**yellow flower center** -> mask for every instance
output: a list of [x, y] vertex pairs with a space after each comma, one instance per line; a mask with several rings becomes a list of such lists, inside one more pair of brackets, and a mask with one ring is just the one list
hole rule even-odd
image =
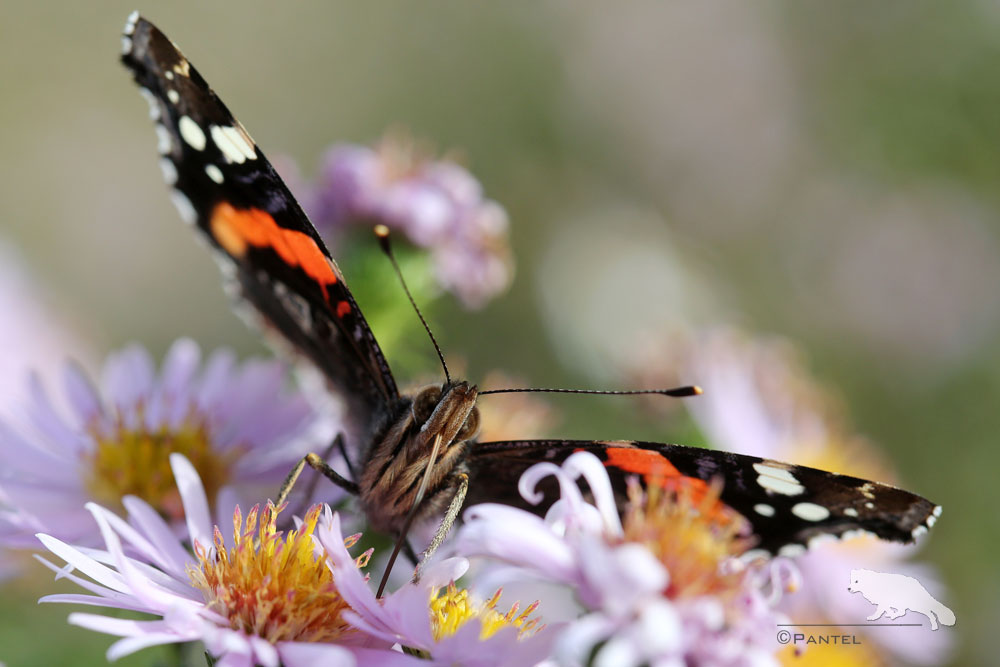
[[[209, 499], [215, 498], [216, 493], [228, 480], [228, 471], [242, 452], [237, 447], [221, 455], [214, 447], [204, 419], [193, 410], [176, 428], [161, 427], [148, 431], [144, 426], [134, 429], [127, 428], [119, 419], [112, 435], [93, 433], [97, 445], [90, 457], [90, 476], [88, 487], [95, 499], [105, 505], [119, 507], [123, 495], [135, 495], [149, 503], [167, 518], [178, 519], [184, 516], [180, 498], [169, 462], [170, 453], [184, 454], [199, 473]], [[140, 410], [137, 421], [142, 424], [143, 416]]]
[[461, 627], [471, 619], [478, 618], [481, 624], [480, 640], [488, 639], [501, 629], [510, 626], [517, 626], [519, 638], [527, 637], [543, 629], [539, 617], [529, 618], [539, 605], [538, 600], [519, 613], [519, 603], [515, 602], [505, 614], [500, 613], [496, 608], [502, 592], [500, 588], [485, 604], [477, 605], [471, 600], [466, 589], [457, 589], [453, 582], [444, 589], [438, 590], [431, 599], [430, 607], [432, 630], [435, 641], [439, 641], [445, 637], [454, 635]]
[[[781, 665], [789, 667], [825, 667], [833, 664], [839, 667], [887, 667], [888, 663], [884, 656], [872, 649], [871, 641], [860, 639], [858, 644], [819, 644], [820, 638], [827, 635], [823, 632], [811, 633], [818, 639], [813, 643], [806, 643], [802, 640], [803, 645], [788, 645], [778, 652], [777, 656]], [[803, 632], [808, 638], [810, 627], [799, 630], [788, 628], [793, 632]]]
[[748, 547], [748, 541], [741, 537], [745, 519], [721, 505], [719, 500], [720, 486], [711, 484], [700, 494], [690, 493], [683, 486], [677, 493], [667, 492], [653, 482], [645, 493], [637, 483], [629, 487], [629, 504], [623, 519], [624, 541], [644, 544], [664, 565], [671, 577], [665, 595], [671, 598], [687, 598], [735, 591], [740, 585], [742, 575], [724, 567], [726, 561], [743, 553]]
[[[238, 507], [234, 516], [234, 547], [227, 550], [220, 531], [216, 527], [214, 551], [210, 552], [200, 543], [194, 547], [200, 565], [188, 567], [188, 575], [193, 585], [201, 590], [208, 607], [227, 618], [232, 628], [270, 641], [329, 642], [355, 631], [341, 619], [341, 612], [349, 607], [339, 594], [331, 570], [322, 554], [317, 554], [317, 545], [313, 537], [321, 510], [320, 506], [312, 506], [298, 530], [289, 531], [286, 536], [276, 530], [277, 509], [269, 502], [258, 527], [258, 505], [248, 513], [245, 527]], [[370, 557], [370, 550], [356, 559], [357, 567], [364, 567]], [[358, 535], [344, 541], [348, 548], [357, 543]]]

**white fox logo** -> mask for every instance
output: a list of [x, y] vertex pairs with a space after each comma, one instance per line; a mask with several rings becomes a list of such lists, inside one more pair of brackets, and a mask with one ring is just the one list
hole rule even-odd
[[860, 592], [866, 600], [877, 606], [876, 612], [866, 618], [870, 621], [877, 620], [884, 615], [893, 620], [902, 616], [909, 610], [922, 614], [930, 620], [931, 630], [937, 630], [940, 623], [949, 626], [954, 625], [956, 620], [954, 612], [931, 596], [921, 583], [915, 578], [899, 574], [879, 572], [861, 569], [851, 571], [851, 583], [847, 590], [853, 593]]

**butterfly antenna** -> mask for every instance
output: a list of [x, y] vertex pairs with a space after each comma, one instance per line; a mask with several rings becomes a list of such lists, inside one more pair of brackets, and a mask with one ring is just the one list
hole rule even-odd
[[478, 392], [479, 396], [491, 394], [514, 393], [554, 393], [577, 394], [610, 395], [642, 395], [655, 394], [674, 397], [687, 397], [700, 395], [704, 392], [698, 385], [690, 385], [666, 389], [624, 390], [595, 390], [540, 388], [514, 388], [486, 390]]
[[391, 247], [388, 227], [382, 224], [375, 225], [374, 231], [383, 252], [389, 259], [412, 306], [431, 341], [438, 356], [448, 384], [451, 385], [451, 377], [441, 349], [435, 337], [410, 292]]

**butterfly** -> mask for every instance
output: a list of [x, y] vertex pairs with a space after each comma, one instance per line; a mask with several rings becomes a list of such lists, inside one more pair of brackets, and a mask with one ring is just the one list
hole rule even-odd
[[[124, 29], [122, 60], [149, 103], [157, 135], [161, 169], [180, 214], [209, 242], [239, 300], [249, 306], [264, 330], [275, 334], [320, 371], [331, 389], [344, 400], [355, 426], [344, 449], [354, 480], [330, 471], [329, 477], [356, 495], [372, 528], [399, 536], [413, 519], [456, 515], [464, 503], [490, 501], [527, 506], [517, 493], [517, 480], [528, 467], [543, 461], [560, 463], [575, 451], [590, 451], [602, 460], [623, 503], [627, 479], [635, 477], [673, 489], [701, 489], [715, 480], [721, 480], [720, 501], [748, 520], [757, 548], [772, 554], [799, 554], [813, 539], [868, 533], [889, 541], [910, 542], [930, 528], [942, 509], [918, 495], [881, 483], [761, 458], [679, 445], [630, 441], [539, 440], [479, 442], [478, 387], [466, 381], [447, 381], [410, 395], [402, 394], [375, 337], [320, 236], [262, 151], [178, 48], [151, 23], [133, 13]], [[325, 465], [313, 455], [314, 468]], [[542, 513], [546, 505], [528, 507]]]

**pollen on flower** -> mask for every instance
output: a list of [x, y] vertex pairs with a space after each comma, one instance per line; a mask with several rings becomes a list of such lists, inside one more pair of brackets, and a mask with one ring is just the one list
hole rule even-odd
[[[193, 585], [201, 591], [209, 608], [227, 618], [232, 628], [260, 637], [272, 643], [283, 641], [314, 642], [330, 641], [355, 632], [341, 617], [341, 612], [349, 607], [338, 591], [332, 572], [325, 559], [318, 553], [313, 536], [322, 510], [317, 504], [308, 511], [301, 526], [285, 535], [276, 529], [276, 520], [280, 509], [268, 502], [258, 525], [259, 505], [252, 508], [244, 522], [238, 506], [234, 514], [234, 546], [227, 550], [220, 530], [216, 528], [213, 550], [197, 543], [194, 550], [199, 565], [189, 567], [188, 574]], [[355, 560], [358, 567], [365, 567], [371, 554], [369, 550]], [[358, 535], [345, 538], [345, 545], [349, 547], [358, 541]]]
[[519, 612], [520, 606], [516, 601], [504, 615], [496, 608], [502, 593], [501, 588], [485, 603], [478, 605], [471, 600], [467, 589], [459, 589], [451, 582], [447, 587], [436, 592], [430, 603], [432, 631], [435, 641], [455, 634], [465, 623], [474, 618], [478, 618], [481, 624], [480, 640], [488, 639], [504, 627], [513, 626], [518, 628], [518, 637], [523, 638], [533, 635], [545, 627], [540, 621], [540, 617], [531, 617], [539, 605], [538, 600]]
[[886, 667], [889, 663], [885, 656], [872, 649], [871, 643], [859, 641], [855, 643], [843, 644], [813, 644], [805, 647], [789, 645], [777, 653], [777, 657], [781, 665], [789, 667], [823, 667], [829, 665], [836, 665], [840, 667]]
[[726, 565], [749, 548], [749, 541], [742, 536], [745, 532], [745, 519], [722, 505], [719, 500], [721, 489], [717, 484], [710, 485], [704, 494], [687, 493], [683, 487], [676, 493], [665, 491], [657, 484], [650, 484], [645, 494], [637, 482], [629, 486], [629, 504], [623, 519], [624, 541], [642, 543], [663, 563], [670, 574], [670, 580], [665, 594], [671, 598], [688, 598], [704, 595], [717, 595], [738, 590], [743, 574]]
[[214, 498], [218, 490], [227, 483], [231, 466], [242, 452], [236, 447], [224, 453], [214, 447], [204, 418], [193, 410], [175, 428], [162, 425], [148, 430], [141, 409], [135, 422], [140, 426], [129, 428], [120, 417], [112, 430], [92, 433], [97, 445], [89, 455], [90, 471], [88, 487], [95, 499], [106, 505], [120, 506], [120, 499], [125, 495], [135, 495], [149, 503], [169, 519], [183, 519], [183, 510], [169, 461], [171, 453], [180, 453], [190, 461], [199, 474], [209, 498]]

